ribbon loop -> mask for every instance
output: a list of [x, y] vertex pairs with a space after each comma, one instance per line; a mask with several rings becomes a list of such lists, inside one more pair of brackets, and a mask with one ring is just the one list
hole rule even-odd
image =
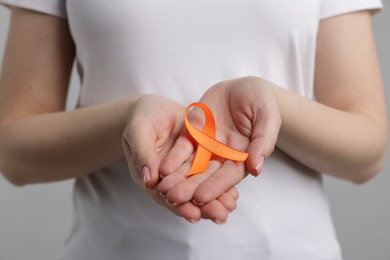
[[[213, 154], [226, 159], [236, 161], [244, 161], [248, 158], [248, 153], [242, 152], [224, 144], [215, 139], [216, 131], [216, 127], [214, 117], [211, 111], [208, 106], [200, 102], [194, 102], [188, 106], [185, 112], [184, 116], [185, 124], [189, 133], [198, 144], [197, 150], [191, 167], [187, 175], [188, 176], [204, 172], [207, 168], [207, 167], [212, 155]], [[199, 130], [190, 123], [187, 117], [190, 108], [195, 106], [201, 108], [205, 115], [205, 123], [203, 131]]]

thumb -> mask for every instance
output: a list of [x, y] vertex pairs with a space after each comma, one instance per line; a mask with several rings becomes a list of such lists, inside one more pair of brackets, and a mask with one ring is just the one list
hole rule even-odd
[[249, 145], [248, 150], [249, 155], [246, 162], [246, 166], [250, 173], [255, 176], [259, 175], [263, 167], [265, 159], [272, 154], [275, 147], [278, 136], [279, 131], [281, 124], [281, 119], [279, 111], [277, 107], [276, 108], [271, 105], [266, 105], [257, 111], [257, 115], [255, 117], [252, 128], [251, 141]]
[[160, 160], [158, 155], [155, 149], [155, 135], [151, 129], [154, 129], [151, 127], [142, 127], [141, 128], [139, 124], [137, 127], [132, 127], [130, 131], [127, 127], [123, 136], [123, 146], [126, 157], [131, 175], [136, 182], [141, 183], [148, 188], [152, 188], [158, 183], [159, 179], [159, 174]]

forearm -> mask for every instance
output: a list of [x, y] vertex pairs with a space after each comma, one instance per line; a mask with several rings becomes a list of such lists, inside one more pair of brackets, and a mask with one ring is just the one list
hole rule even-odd
[[85, 175], [123, 157], [122, 142], [122, 135], [131, 109], [137, 98], [130, 98], [125, 100], [75, 110], [67, 112], [61, 112], [33, 115], [24, 117], [4, 126], [0, 130], [0, 164], [2, 173], [12, 182], [16, 184], [56, 181]]
[[277, 143], [278, 147], [292, 157], [303, 164], [317, 171], [326, 173], [336, 177], [350, 180], [356, 183], [362, 182], [373, 176], [381, 167], [383, 163], [386, 146], [387, 136], [386, 120], [379, 120], [362, 114], [344, 111], [333, 108], [308, 99], [282, 89], [278, 87], [274, 87], [274, 91], [277, 97], [282, 118], [282, 124]]

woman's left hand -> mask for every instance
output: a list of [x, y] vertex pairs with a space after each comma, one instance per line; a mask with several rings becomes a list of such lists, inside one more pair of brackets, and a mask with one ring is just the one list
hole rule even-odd
[[[236, 162], [213, 156], [210, 161], [208, 167], [204, 173], [186, 177], [192, 163], [195, 151], [193, 141], [188, 132], [184, 129], [160, 167], [160, 171], [165, 177], [158, 186], [158, 190], [167, 196], [169, 202], [178, 204], [193, 200], [196, 205], [204, 205], [217, 198], [226, 191], [240, 182], [246, 175], [247, 171], [256, 176], [260, 173], [265, 159], [273, 152], [281, 124], [281, 118], [277, 101], [273, 91], [273, 84], [260, 78], [252, 77], [246, 77], [222, 82], [211, 87], [204, 95], [200, 101], [208, 106], [213, 112], [216, 124], [216, 139], [238, 150], [249, 152], [246, 162]], [[194, 109], [188, 113], [188, 119], [199, 129], [203, 128], [204, 117], [200, 109]]]

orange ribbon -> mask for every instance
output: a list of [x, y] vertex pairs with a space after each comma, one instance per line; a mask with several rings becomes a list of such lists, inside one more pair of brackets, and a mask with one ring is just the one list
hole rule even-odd
[[[214, 117], [209, 107], [202, 103], [198, 102], [194, 102], [188, 106], [185, 112], [184, 116], [185, 124], [189, 133], [198, 144], [197, 150], [191, 167], [187, 175], [188, 176], [204, 172], [207, 168], [209, 162], [211, 158], [212, 154], [214, 154], [220, 157], [230, 160], [244, 162], [247, 158], [249, 153], [242, 152], [226, 145], [222, 143], [215, 139], [216, 130]], [[187, 117], [190, 108], [195, 106], [201, 108], [205, 115], [205, 123], [203, 131], [196, 128], [190, 123]]]

